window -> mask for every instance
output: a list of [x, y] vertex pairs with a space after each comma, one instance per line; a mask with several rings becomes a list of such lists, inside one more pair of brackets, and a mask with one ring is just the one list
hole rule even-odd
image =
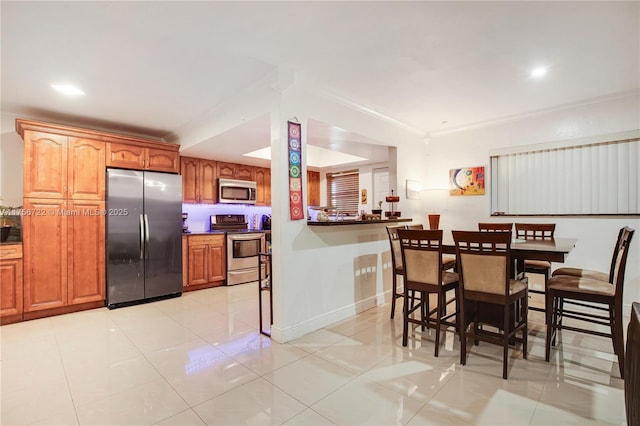
[[359, 170], [351, 170], [337, 173], [327, 173], [326, 177], [327, 183], [328, 205], [333, 207], [342, 212], [352, 214], [358, 214], [359, 192]]
[[636, 137], [592, 143], [570, 144], [523, 152], [508, 153], [491, 157], [491, 202], [492, 214], [529, 215], [575, 215], [640, 214], [640, 176], [638, 169], [640, 162], [640, 138]]

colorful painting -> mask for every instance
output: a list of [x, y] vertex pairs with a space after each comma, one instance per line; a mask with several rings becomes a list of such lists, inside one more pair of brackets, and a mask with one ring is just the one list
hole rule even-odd
[[302, 155], [301, 148], [301, 124], [289, 121], [288, 124], [288, 143], [289, 165], [289, 187], [290, 209], [290, 216], [291, 220], [297, 220], [304, 219], [302, 186], [301, 167], [301, 159]]
[[455, 169], [451, 169], [449, 178], [450, 186], [450, 195], [453, 196], [480, 195], [485, 195], [485, 179], [484, 166], [479, 167], [471, 167]]

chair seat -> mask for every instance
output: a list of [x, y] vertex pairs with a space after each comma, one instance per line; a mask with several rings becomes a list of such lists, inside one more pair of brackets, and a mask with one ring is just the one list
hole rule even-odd
[[606, 282], [610, 281], [609, 280], [609, 275], [603, 272], [579, 268], [562, 267], [553, 271], [552, 276], [553, 277], [560, 275], [588, 278]]
[[447, 270], [455, 268], [456, 264], [456, 257], [451, 255], [443, 255], [442, 262], [443, 266], [443, 270]]
[[590, 278], [564, 275], [557, 275], [548, 281], [548, 289], [553, 290], [564, 291], [587, 294], [614, 297], [615, 289], [613, 285], [607, 282]]
[[513, 295], [523, 291], [527, 289], [527, 285], [525, 282], [518, 280], [514, 279], [510, 279], [509, 286], [509, 295]]
[[446, 285], [458, 282], [459, 281], [459, 277], [458, 273], [452, 272], [443, 272], [442, 277], [442, 285]]
[[543, 270], [551, 268], [551, 263], [547, 261], [533, 260], [525, 260], [525, 268], [538, 269], [539, 269]]

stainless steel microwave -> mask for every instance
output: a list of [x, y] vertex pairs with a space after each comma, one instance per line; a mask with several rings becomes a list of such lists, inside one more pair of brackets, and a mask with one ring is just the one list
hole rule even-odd
[[241, 204], [255, 204], [256, 202], [257, 183], [253, 181], [249, 181], [229, 179], [220, 178], [218, 181], [218, 203]]

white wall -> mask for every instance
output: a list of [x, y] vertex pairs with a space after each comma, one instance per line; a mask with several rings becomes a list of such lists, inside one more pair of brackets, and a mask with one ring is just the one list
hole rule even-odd
[[[640, 129], [640, 104], [638, 94], [633, 94], [609, 100], [534, 115], [521, 119], [486, 127], [434, 136], [428, 146], [426, 161], [428, 171], [427, 182], [441, 181], [451, 168], [484, 165], [488, 170], [490, 151], [502, 148], [579, 138]], [[640, 217], [568, 217], [546, 218], [525, 217], [490, 218], [490, 182], [486, 180], [487, 194], [483, 196], [449, 197], [441, 217], [440, 225], [446, 231], [453, 229], [475, 229], [479, 221], [503, 221], [546, 222], [550, 220], [557, 223], [556, 237], [574, 237], [578, 239], [575, 249], [569, 255], [566, 265], [608, 271], [614, 244], [620, 227], [627, 225], [638, 231], [634, 237], [628, 259], [624, 293], [625, 309], [628, 315], [631, 301], [640, 301]]]
[[[390, 164], [390, 174], [398, 175], [398, 194], [405, 194], [405, 179], [424, 179], [423, 164], [426, 153], [421, 137], [381, 119], [307, 91], [299, 87], [292, 87], [285, 92], [281, 102], [272, 113], [272, 169], [273, 265], [274, 323], [271, 336], [278, 341], [287, 341], [348, 317], [358, 311], [382, 302], [384, 291], [389, 290], [390, 275], [386, 272], [390, 263], [389, 245], [385, 227], [381, 224], [333, 227], [329, 228], [307, 226], [306, 221], [290, 221], [288, 206], [288, 173], [286, 147], [286, 119], [296, 116], [302, 124], [303, 152], [306, 144], [305, 127], [308, 119], [319, 120], [359, 134], [388, 146], [397, 146], [398, 170]], [[420, 200], [407, 200], [402, 196], [398, 207], [406, 218], [415, 216], [414, 220], [426, 221], [420, 213]]]
[[7, 114], [2, 114], [0, 142], [0, 205], [13, 206], [13, 207], [22, 205], [23, 193], [23, 141], [15, 130], [15, 116]]

